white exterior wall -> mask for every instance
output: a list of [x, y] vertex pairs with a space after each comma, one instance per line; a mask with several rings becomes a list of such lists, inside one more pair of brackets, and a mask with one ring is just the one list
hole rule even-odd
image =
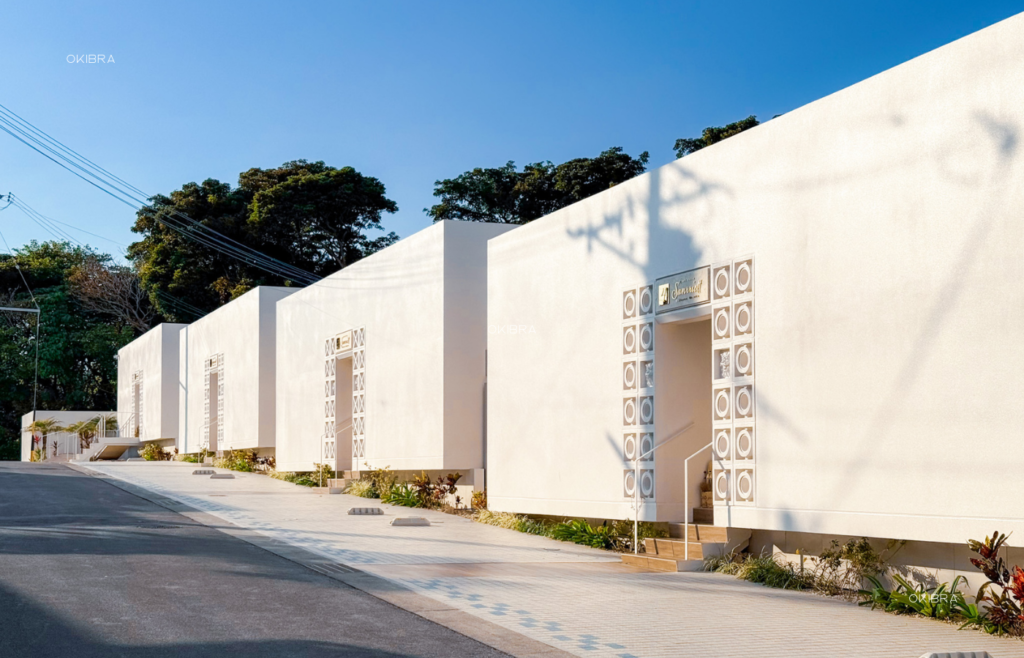
[[206, 384], [204, 362], [214, 356], [223, 356], [223, 371], [224, 393], [220, 421], [224, 423], [223, 444], [216, 447], [220, 450], [245, 449], [269, 449], [275, 447], [276, 329], [276, 304], [298, 289], [278, 287], [258, 287], [194, 322], [180, 333], [180, 377], [183, 392], [180, 408], [180, 422], [183, 429], [176, 446], [181, 453], [195, 452], [210, 445], [203, 434], [206, 420], [204, 402]]
[[483, 467], [483, 394], [486, 340], [486, 241], [515, 227], [457, 222], [440, 222], [282, 300], [278, 305], [277, 463], [280, 470], [307, 471], [323, 460], [321, 449], [325, 426], [325, 340], [347, 330], [365, 328], [365, 457], [354, 460], [339, 449], [337, 467], [343, 469], [390, 466], [394, 470], [470, 469]]
[[179, 332], [188, 325], [163, 323], [155, 327], [118, 351], [118, 423], [126, 423], [132, 415], [132, 375], [140, 370], [143, 374], [143, 408], [140, 440], [176, 439], [178, 435], [179, 401]]
[[[488, 315], [490, 325], [528, 325], [535, 333], [489, 336], [488, 500], [494, 510], [616, 518], [632, 516], [622, 492], [622, 290], [680, 271], [748, 255], [755, 259], [756, 460], [755, 505], [716, 508], [716, 523], [757, 529], [956, 542], [998, 530], [1012, 533], [1010, 543], [1024, 546], [1023, 407], [1024, 232], [1024, 15], [1020, 15], [490, 241]], [[683, 477], [679, 463], [658, 465], [658, 480]], [[711, 440], [706, 434], [679, 439], [695, 450]], [[657, 405], [688, 403], [661, 397]]]

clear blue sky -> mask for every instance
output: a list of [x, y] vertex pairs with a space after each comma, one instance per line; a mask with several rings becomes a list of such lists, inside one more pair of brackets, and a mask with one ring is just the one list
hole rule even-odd
[[[653, 167], [671, 161], [673, 140], [756, 113], [762, 120], [793, 109], [1024, 10], [1024, 1], [702, 2], [381, 2], [104, 2], [5, 1], [0, 19], [0, 102], [101, 165], [150, 193], [167, 193], [186, 182], [214, 178], [235, 183], [239, 172], [301, 158], [352, 167], [382, 180], [400, 209], [384, 225], [405, 237], [429, 224], [422, 209], [432, 204], [432, 183], [474, 167], [593, 156], [609, 146], [623, 146], [630, 155], [649, 150]], [[12, 191], [44, 214], [129, 244], [133, 212], [0, 132], [0, 192]], [[12, 246], [50, 236], [12, 207], [0, 214], [0, 228]], [[116, 64], [68, 64], [68, 54], [113, 54]], [[100, 249], [117, 251], [116, 246], [81, 235]]]

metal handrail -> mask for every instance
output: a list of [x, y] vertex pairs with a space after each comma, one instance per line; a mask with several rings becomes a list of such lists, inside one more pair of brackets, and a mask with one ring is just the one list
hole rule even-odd
[[688, 560], [689, 538], [688, 529], [690, 516], [692, 511], [689, 505], [688, 467], [688, 462], [699, 454], [711, 448], [714, 442], [712, 442], [697, 451], [684, 460], [684, 554], [684, 560]]
[[634, 554], [638, 554], [638, 537], [639, 495], [640, 484], [639, 473], [639, 463], [653, 453], [659, 448], [674, 440], [689, 430], [695, 425], [695, 420], [691, 422], [678, 431], [669, 438], [654, 446], [648, 452], [638, 455], [634, 460], [634, 542]]

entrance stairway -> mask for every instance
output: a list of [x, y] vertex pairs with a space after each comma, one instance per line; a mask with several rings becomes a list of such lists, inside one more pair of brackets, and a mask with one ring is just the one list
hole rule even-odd
[[[744, 550], [749, 544], [751, 531], [747, 529], [730, 528], [699, 524], [688, 524], [689, 537], [684, 540], [683, 535], [685, 526], [681, 523], [670, 523], [670, 539], [646, 539], [644, 543], [646, 553], [635, 554], [623, 554], [621, 558], [623, 563], [655, 571], [675, 572], [680, 571], [700, 571], [705, 557], [724, 555]], [[689, 543], [689, 560], [686, 559], [686, 549]]]

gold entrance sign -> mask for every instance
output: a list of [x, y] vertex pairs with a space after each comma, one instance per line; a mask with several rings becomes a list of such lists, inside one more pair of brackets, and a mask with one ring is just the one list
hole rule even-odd
[[709, 278], [709, 265], [659, 279], [656, 283], [657, 295], [657, 314], [703, 304], [710, 302]]
[[336, 340], [335, 351], [338, 352], [346, 352], [352, 350], [352, 331], [348, 330], [336, 336], [335, 342]]

